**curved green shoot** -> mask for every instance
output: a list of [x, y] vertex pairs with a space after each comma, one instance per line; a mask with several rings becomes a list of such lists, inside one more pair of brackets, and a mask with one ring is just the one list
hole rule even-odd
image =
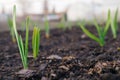
[[83, 31], [86, 35], [100, 44], [100, 46], [104, 46], [103, 45], [101, 42], [99, 38], [98, 38], [93, 34], [89, 31], [81, 24], [80, 25], [80, 26]]
[[94, 23], [98, 33], [100, 42], [99, 42], [102, 47], [105, 43], [104, 37], [105, 38], [104, 34], [103, 30], [104, 31], [102, 27], [98, 25], [99, 24], [95, 21]]
[[28, 45], [29, 33], [29, 27], [30, 21], [29, 17], [27, 17], [26, 22], [26, 31], [25, 44], [25, 53], [27, 57], [28, 55]]
[[48, 38], [50, 37], [50, 33], [49, 22], [47, 19], [46, 15], [45, 17], [45, 37]]
[[10, 30], [10, 34], [12, 38], [12, 40], [15, 44], [16, 38], [15, 40], [15, 35], [13, 27], [13, 23], [12, 19], [8, 18], [8, 25]]
[[58, 23], [58, 27], [64, 30], [66, 29], [66, 24], [65, 17], [64, 15], [61, 19], [59, 25]]
[[99, 26], [97, 22], [95, 20], [94, 22], [96, 30], [97, 28], [98, 36], [100, 37], [97, 37], [89, 31], [81, 24], [80, 25], [81, 28], [86, 35], [92, 39], [99, 43], [100, 46], [104, 46], [105, 44], [105, 37], [108, 31], [110, 24], [110, 11], [108, 11], [108, 18], [105, 26], [103, 27]]
[[114, 19], [110, 18], [111, 20], [111, 28], [114, 40], [116, 38], [117, 38], [118, 25], [117, 25], [118, 13], [118, 9], [117, 7], [114, 17]]
[[33, 30], [32, 42], [33, 54], [34, 59], [36, 59], [38, 55], [39, 49], [40, 36], [40, 29], [39, 28], [35, 26]]
[[28, 55], [28, 28], [29, 30], [28, 26], [29, 22], [29, 18], [27, 18], [26, 25], [26, 36], [25, 47], [22, 39], [22, 38], [18, 33], [16, 27], [16, 7], [14, 4], [13, 13], [13, 29], [15, 33], [15, 35], [17, 42], [20, 54], [22, 61], [22, 62], [24, 69], [27, 69], [28, 67], [27, 57]]
[[110, 10], [108, 10], [108, 13], [107, 20], [106, 24], [104, 28], [104, 33], [103, 31], [105, 37], [107, 33], [110, 26]]

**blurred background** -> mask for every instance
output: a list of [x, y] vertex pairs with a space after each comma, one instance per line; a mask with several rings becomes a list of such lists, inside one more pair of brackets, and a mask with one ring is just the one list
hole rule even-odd
[[12, 13], [13, 5], [16, 5], [17, 9], [17, 21], [18, 29], [20, 26], [24, 26], [25, 17], [30, 16], [31, 20], [34, 24], [38, 24], [41, 28], [44, 28], [44, 23], [43, 23], [45, 20], [45, 16], [48, 18], [46, 19], [50, 21], [50, 27], [52, 28], [56, 27], [59, 22], [60, 22], [63, 17], [65, 17], [66, 22], [69, 22], [73, 24], [73, 25], [77, 23], [74, 22], [85, 20], [83, 21], [89, 22], [94, 21], [92, 20], [96, 19], [100, 22], [105, 22], [107, 18], [107, 13], [109, 9], [110, 9], [113, 16], [117, 8], [119, 9], [118, 15], [118, 19], [120, 22], [120, 0], [0, 0], [0, 31], [5, 31], [9, 29], [8, 26], [7, 22], [8, 18], [12, 18]]

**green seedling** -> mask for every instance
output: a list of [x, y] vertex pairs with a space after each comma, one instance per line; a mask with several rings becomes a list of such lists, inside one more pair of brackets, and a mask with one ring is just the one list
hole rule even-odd
[[49, 22], [45, 16], [46, 21], [45, 19], [45, 37], [48, 39], [50, 36], [50, 27], [49, 29], [50, 25], [49, 27]]
[[13, 23], [12, 19], [8, 18], [8, 24], [10, 31], [10, 35], [12, 36], [12, 40], [14, 44], [16, 42], [15, 35], [13, 27]]
[[114, 17], [114, 19], [110, 18], [111, 22], [111, 28], [114, 40], [116, 38], [117, 38], [118, 25], [117, 25], [118, 13], [118, 9], [117, 7]]
[[13, 29], [15, 33], [15, 35], [17, 42], [20, 53], [20, 54], [22, 61], [22, 62], [24, 69], [27, 69], [28, 67], [28, 58], [27, 60], [28, 52], [28, 41], [29, 27], [28, 28], [29, 21], [29, 17], [27, 18], [26, 23], [26, 34], [25, 45], [23, 42], [21, 35], [18, 34], [16, 27], [16, 6], [14, 6], [13, 11]]
[[97, 22], [95, 20], [95, 26], [97, 30], [98, 34], [99, 37], [97, 37], [88, 30], [81, 24], [80, 23], [80, 27], [87, 36], [99, 43], [100, 46], [104, 46], [105, 42], [105, 37], [108, 31], [110, 23], [110, 11], [108, 11], [108, 17], [105, 27], [103, 27], [99, 26]]
[[21, 30], [24, 31], [25, 31], [25, 28], [26, 24], [24, 20], [22, 23], [21, 21], [20, 27], [21, 25]]
[[66, 24], [65, 17], [63, 16], [59, 24], [58, 23], [58, 27], [64, 30], [66, 29]]
[[66, 28], [67, 26], [69, 30], [70, 29], [72, 28], [72, 22], [71, 21], [67, 21], [66, 24]]
[[33, 54], [34, 59], [36, 59], [38, 55], [39, 49], [40, 36], [40, 29], [39, 28], [35, 26], [33, 30], [32, 42]]

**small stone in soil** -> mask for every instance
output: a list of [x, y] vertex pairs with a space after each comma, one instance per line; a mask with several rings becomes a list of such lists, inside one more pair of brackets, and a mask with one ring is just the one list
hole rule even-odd
[[33, 56], [29, 54], [28, 57], [29, 58], [33, 58]]
[[50, 80], [48, 78], [44, 77], [42, 77], [41, 80]]
[[64, 66], [60, 66], [59, 68], [67, 71], [69, 70], [69, 68], [63, 65]]
[[64, 62], [66, 60], [70, 61], [71, 60], [76, 58], [73, 56], [67, 56], [63, 57]]
[[57, 55], [51, 55], [46, 58], [48, 59], [60, 59], [61, 60], [63, 58]]
[[41, 64], [39, 68], [41, 69], [39, 70], [44, 70], [46, 68], [47, 64], [48, 63], [44, 64]]
[[52, 73], [51, 75], [52, 77], [56, 77], [56, 74]]
[[23, 69], [16, 73], [18, 75], [18, 77], [23, 78], [27, 78], [31, 77], [35, 75], [35, 71], [27, 69]]
[[82, 39], [86, 38], [86, 36], [87, 35], [83, 34], [81, 36]]

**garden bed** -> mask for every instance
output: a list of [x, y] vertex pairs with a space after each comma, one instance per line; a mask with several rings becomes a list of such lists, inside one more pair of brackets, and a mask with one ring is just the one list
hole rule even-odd
[[[105, 39], [106, 43], [104, 47], [100, 47], [98, 43], [86, 36], [78, 26], [75, 26], [71, 28], [73, 29], [67, 29], [63, 31], [62, 29], [52, 29], [50, 34], [50, 38], [46, 39], [44, 35], [45, 35], [44, 31], [41, 31], [40, 48], [39, 55], [35, 61], [32, 57], [29, 57], [29, 68], [30, 70], [34, 70], [34, 73], [27, 77], [28, 76], [22, 77], [18, 76], [16, 73], [22, 69], [23, 69], [23, 67], [18, 49], [17, 44], [12, 43], [11, 38], [9, 32], [1, 32], [0, 35], [0, 80], [119, 80], [120, 78], [120, 48], [119, 50], [120, 44], [120, 30], [118, 31], [118, 35], [117, 39], [113, 39], [113, 37], [111, 31], [108, 31], [108, 33]], [[29, 55], [32, 55], [32, 48], [31, 44], [32, 34], [32, 30], [30, 33], [31, 37], [29, 39]], [[93, 32], [91, 33], [97, 34], [96, 29], [92, 26], [88, 26], [88, 29]], [[23, 37], [25, 32], [19, 31], [19, 32]]]

